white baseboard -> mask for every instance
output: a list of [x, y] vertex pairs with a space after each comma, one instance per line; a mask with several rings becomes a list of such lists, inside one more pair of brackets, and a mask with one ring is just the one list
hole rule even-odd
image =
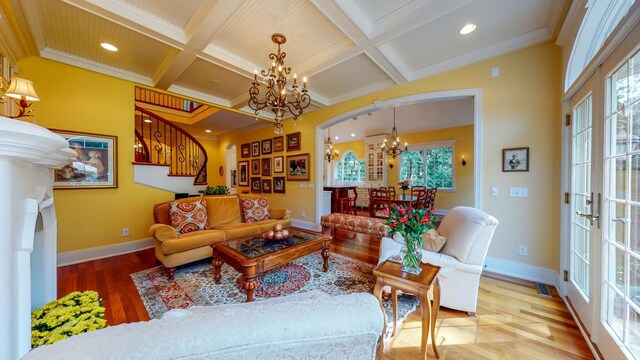
[[322, 231], [322, 229], [321, 225], [316, 223], [302, 220], [295, 219], [291, 219], [291, 222], [292, 226], [310, 230], [315, 231]]
[[57, 254], [57, 267], [69, 265], [120, 255], [150, 248], [154, 246], [154, 241], [152, 237], [128, 242], [104, 246], [80, 250], [61, 253]]
[[560, 279], [558, 271], [550, 269], [522, 263], [498, 258], [492, 257], [487, 257], [485, 261], [484, 270], [495, 273], [510, 276], [516, 278], [532, 281], [555, 286], [557, 288], [559, 284], [558, 281]]

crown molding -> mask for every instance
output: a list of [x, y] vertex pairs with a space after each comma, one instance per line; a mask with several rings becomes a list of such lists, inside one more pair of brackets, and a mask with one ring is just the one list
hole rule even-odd
[[132, 72], [99, 63], [56, 50], [49, 48], [45, 48], [41, 50], [41, 56], [44, 58], [89, 70], [130, 81], [148, 86], [153, 86], [152, 78]]

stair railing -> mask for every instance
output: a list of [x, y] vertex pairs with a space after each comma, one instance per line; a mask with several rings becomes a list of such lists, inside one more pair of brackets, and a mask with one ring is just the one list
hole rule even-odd
[[135, 106], [135, 163], [170, 166], [169, 176], [194, 176], [194, 185], [202, 185], [207, 184], [207, 176], [206, 167], [208, 160], [207, 154], [202, 144], [186, 131], [174, 123], [141, 107]]

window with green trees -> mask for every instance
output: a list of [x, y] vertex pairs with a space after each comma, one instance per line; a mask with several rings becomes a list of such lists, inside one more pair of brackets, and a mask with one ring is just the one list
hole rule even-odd
[[454, 159], [454, 141], [438, 143], [431, 143], [413, 146], [410, 150], [401, 154], [400, 161], [400, 181], [409, 180], [411, 186], [420, 185], [430, 187], [436, 187], [440, 189], [454, 189], [453, 157]]
[[334, 174], [334, 182], [360, 182], [364, 181], [365, 173], [365, 160], [358, 160], [354, 152], [349, 151], [344, 154], [338, 162], [336, 162]]

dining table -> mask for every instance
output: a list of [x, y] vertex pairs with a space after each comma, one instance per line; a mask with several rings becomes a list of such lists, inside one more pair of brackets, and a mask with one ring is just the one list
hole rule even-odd
[[397, 194], [394, 198], [391, 199], [392, 204], [393, 203], [405, 205], [412, 204], [419, 198], [417, 196], [408, 194], [404, 194], [400, 193], [401, 194]]

